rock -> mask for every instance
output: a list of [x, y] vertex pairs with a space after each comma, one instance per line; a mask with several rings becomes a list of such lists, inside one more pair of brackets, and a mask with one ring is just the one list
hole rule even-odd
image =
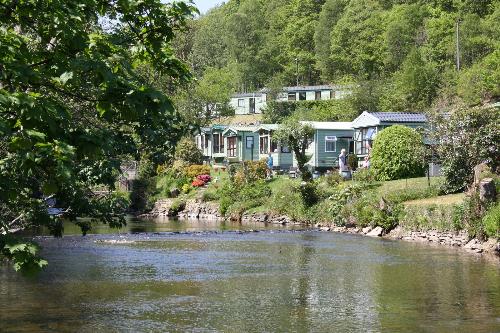
[[320, 227], [320, 230], [323, 231], [329, 231], [332, 229], [329, 227]]
[[369, 233], [372, 229], [372, 227], [368, 226], [362, 229], [362, 233], [365, 234]]
[[381, 227], [376, 227], [373, 229], [365, 235], [372, 237], [381, 237], [383, 233], [383, 228]]
[[464, 247], [464, 249], [470, 250], [474, 252], [480, 253], [483, 252], [483, 248], [482, 245], [479, 240], [475, 239], [473, 239], [467, 243]]
[[497, 240], [492, 238], [482, 244], [482, 248], [483, 248], [485, 252], [488, 252], [500, 254], [500, 242]]
[[482, 163], [477, 165], [474, 167], [474, 184], [477, 185], [478, 185], [481, 179], [482, 174], [491, 171], [491, 170], [486, 163]]
[[496, 200], [496, 188], [494, 180], [491, 178], [484, 178], [479, 184], [479, 196], [481, 201], [484, 202], [491, 202]]
[[180, 194], [181, 193], [179, 189], [177, 188], [172, 188], [170, 191], [170, 196], [173, 198], [177, 198]]

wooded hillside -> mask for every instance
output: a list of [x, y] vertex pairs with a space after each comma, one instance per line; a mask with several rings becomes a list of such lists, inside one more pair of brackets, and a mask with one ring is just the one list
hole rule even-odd
[[[333, 83], [354, 83], [358, 87], [353, 97], [356, 109], [386, 111], [421, 111], [433, 106], [461, 102], [472, 105], [488, 102], [500, 95], [500, 1], [496, 0], [239, 0], [231, 0], [191, 22], [191, 29], [175, 41], [178, 57], [189, 63], [199, 80], [199, 85], [204, 86], [202, 99], [220, 99], [235, 91], [250, 91], [266, 86], [270, 88], [296, 84], [296, 73], [298, 68], [299, 84], [306, 85]], [[459, 52], [459, 70], [457, 63], [457, 44]], [[201, 95], [200, 91], [189, 96]]]

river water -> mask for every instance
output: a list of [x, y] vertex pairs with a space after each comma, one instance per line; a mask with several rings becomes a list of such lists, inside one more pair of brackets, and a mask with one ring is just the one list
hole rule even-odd
[[118, 232], [102, 227], [95, 229], [96, 234], [83, 237], [76, 234], [76, 229], [66, 228], [66, 236], [61, 239], [35, 237], [43, 247], [42, 253], [50, 264], [38, 277], [30, 279], [22, 277], [5, 264], [0, 264], [0, 332], [418, 332], [500, 332], [500, 264], [454, 249], [325, 232], [293, 230], [259, 225], [218, 224], [206, 221], [194, 222], [166, 221], [162, 223], [131, 221], [127, 228]]

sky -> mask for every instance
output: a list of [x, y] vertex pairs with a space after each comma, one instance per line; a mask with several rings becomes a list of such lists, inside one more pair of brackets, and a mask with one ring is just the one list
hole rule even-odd
[[224, 1], [220, 0], [194, 0], [195, 3], [202, 14], [207, 12], [209, 9], [214, 7], [218, 4], [222, 3]]

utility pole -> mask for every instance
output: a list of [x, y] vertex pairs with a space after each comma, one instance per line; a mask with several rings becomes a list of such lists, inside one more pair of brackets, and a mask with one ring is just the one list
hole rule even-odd
[[458, 72], [460, 69], [460, 55], [459, 38], [459, 23], [460, 21], [461, 20], [457, 19], [456, 26], [456, 67]]
[[298, 59], [297, 57], [295, 58], [296, 64], [296, 86], [299, 86], [299, 68]]

